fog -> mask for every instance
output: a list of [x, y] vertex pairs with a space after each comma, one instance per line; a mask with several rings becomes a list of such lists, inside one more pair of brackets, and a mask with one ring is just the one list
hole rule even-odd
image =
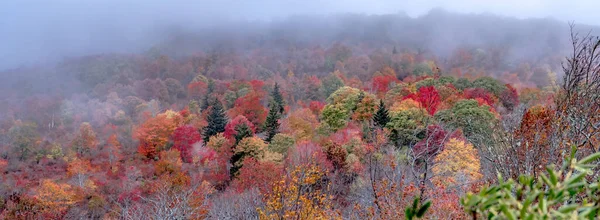
[[[290, 16], [299, 16], [314, 17], [354, 13], [368, 15], [405, 14], [414, 18], [427, 14], [431, 9], [440, 8], [451, 12], [473, 14], [491, 14], [522, 19], [533, 18], [553, 18], [560, 22], [574, 21], [580, 24], [588, 24], [597, 25], [600, 20], [600, 14], [594, 13], [594, 9], [600, 7], [600, 2], [592, 0], [565, 1], [561, 0], [462, 0], [456, 1], [434, 0], [412, 1], [378, 0], [369, 1], [349, 0], [320, 1], [316, 0], [258, 0], [254, 1], [236, 0], [203, 0], [199, 1], [187, 0], [162, 1], [158, 0], [89, 0], [85, 1], [73, 0], [9, 0], [0, 2], [0, 70], [26, 65], [55, 62], [67, 57], [109, 52], [126, 53], [137, 53], [172, 38], [174, 33], [189, 32], [204, 34], [214, 31], [211, 27], [245, 28], [249, 31], [255, 31], [269, 25], [285, 25], [284, 21]], [[329, 25], [321, 28], [335, 29], [336, 21], [329, 20]], [[444, 38], [444, 44], [452, 43], [453, 38]], [[321, 19], [315, 19], [317, 24]]]

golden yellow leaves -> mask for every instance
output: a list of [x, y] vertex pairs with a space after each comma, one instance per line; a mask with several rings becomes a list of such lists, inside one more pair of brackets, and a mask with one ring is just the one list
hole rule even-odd
[[431, 180], [434, 182], [440, 183], [447, 186], [457, 184], [475, 181], [481, 178], [483, 176], [480, 172], [480, 163], [478, 153], [472, 144], [467, 142], [464, 140], [455, 138], [451, 138], [445, 145], [444, 150], [433, 159], [435, 163], [433, 170], [435, 177]]
[[329, 185], [321, 183], [322, 178], [325, 174], [318, 166], [312, 165], [302, 165], [297, 167], [287, 176], [283, 176], [281, 180], [277, 182], [273, 185], [273, 191], [268, 195], [266, 195], [266, 207], [263, 209], [258, 209], [260, 219], [333, 219], [340, 218], [338, 214], [332, 211], [332, 197], [325, 192]]
[[67, 208], [67, 206], [74, 204], [76, 201], [76, 194], [69, 184], [57, 184], [51, 180], [45, 179], [41, 183], [37, 190], [37, 194], [36, 196], [40, 203], [39, 205], [45, 209], [50, 210]]

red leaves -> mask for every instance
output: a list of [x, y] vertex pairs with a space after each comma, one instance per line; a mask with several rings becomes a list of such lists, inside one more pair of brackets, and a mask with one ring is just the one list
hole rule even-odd
[[200, 98], [207, 93], [208, 86], [205, 82], [201, 81], [197, 81], [195, 82], [191, 82], [188, 86], [188, 94], [191, 98], [195, 98], [196, 99]]
[[427, 111], [430, 115], [434, 115], [437, 110], [437, 108], [440, 103], [440, 97], [436, 89], [432, 86], [427, 86], [429, 87], [423, 87], [419, 88], [417, 97], [416, 101], [420, 102], [421, 104]]
[[243, 161], [244, 166], [239, 170], [239, 174], [233, 185], [238, 192], [242, 192], [249, 189], [256, 187], [262, 194], [266, 194], [270, 193], [272, 184], [279, 179], [282, 174], [283, 169], [282, 165], [269, 161], [258, 161], [253, 158], [248, 158]]
[[430, 115], [434, 115], [437, 111], [439, 105], [441, 101], [440, 96], [438, 92], [435, 88], [434, 86], [428, 86], [426, 87], [422, 87], [418, 89], [417, 93], [410, 94], [404, 97], [403, 99], [412, 99], [420, 103], [421, 107], [426, 109], [427, 111]]
[[388, 89], [389, 86], [391, 82], [398, 82], [396, 76], [392, 75], [379, 75], [381, 76], [377, 76], [373, 77], [372, 82], [372, 87], [378, 94], [385, 93]]
[[201, 142], [201, 136], [197, 129], [191, 126], [182, 126], [177, 128], [174, 132], [173, 137], [173, 141], [174, 143], [173, 148], [179, 150], [181, 157], [182, 161], [188, 163], [192, 162], [192, 152], [194, 144]]
[[155, 144], [152, 144], [141, 140], [138, 146], [138, 153], [148, 158], [152, 159], [157, 158], [158, 154], [158, 150], [156, 148]]
[[254, 134], [255, 130], [254, 125], [245, 117], [242, 115], [238, 115], [225, 126], [224, 136], [229, 139], [233, 139], [237, 131], [236, 132], [236, 127], [242, 124], [246, 124], [252, 131]]
[[464, 98], [467, 99], [474, 99], [479, 101], [481, 106], [481, 104], [486, 104], [492, 107], [494, 103], [495, 103], [493, 95], [484, 89], [482, 88], [471, 88], [469, 89], [465, 89], [463, 93]]
[[263, 88], [265, 84], [264, 81], [258, 80], [251, 80], [249, 83], [254, 91], [258, 92], [262, 92]]
[[318, 166], [322, 170], [331, 170], [332, 166], [331, 162], [327, 159], [327, 155], [323, 151], [322, 147], [317, 144], [312, 142], [305, 141], [297, 144], [295, 148], [289, 150], [288, 157], [287, 156], [288, 161], [288, 165], [292, 166], [309, 165], [314, 165]]
[[263, 124], [266, 119], [267, 112], [264, 106], [262, 105], [261, 100], [262, 96], [255, 92], [252, 92], [236, 100], [233, 108], [229, 112], [230, 117], [234, 117], [240, 115], [245, 116], [254, 126], [254, 128], [259, 128]]
[[317, 101], [311, 101], [309, 104], [309, 108], [313, 114], [318, 115], [319, 115], [322, 109], [324, 108], [325, 104], [325, 103]]

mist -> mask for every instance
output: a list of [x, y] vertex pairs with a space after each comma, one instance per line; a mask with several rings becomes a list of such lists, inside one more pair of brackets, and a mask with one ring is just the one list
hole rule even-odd
[[[431, 9], [442, 9], [449, 12], [465, 14], [484, 14], [498, 16], [503, 19], [551, 18], [560, 23], [574, 21], [580, 24], [596, 24], [600, 17], [593, 9], [599, 7], [600, 3], [592, 0], [564, 1], [518, 1], [514, 0], [506, 1], [494, 0], [485, 2], [470, 0], [452, 1], [430, 0], [414, 2], [384, 0], [368, 1], [318, 1], [314, 0], [302, 1], [289, 0], [283, 1], [268, 0], [252, 1], [231, 0], [223, 1], [208, 0], [200, 1], [185, 0], [163, 1], [154, 0], [150, 1], [135, 0], [127, 1], [110, 0], [100, 1], [85, 1], [63, 0], [51, 1], [33, 0], [5, 1], [0, 3], [0, 70], [36, 64], [45, 64], [57, 62], [65, 58], [102, 53], [138, 53], [158, 44], [172, 39], [182, 33], [191, 33], [213, 35], [216, 28], [229, 33], [234, 30], [244, 29], [248, 32], [277, 28], [284, 31], [287, 20], [308, 32], [312, 24], [329, 31], [345, 29], [337, 25], [345, 22], [323, 16], [350, 14], [371, 15], [404, 15], [414, 18], [424, 17]], [[455, 33], [469, 27], [465, 26], [459, 29], [449, 30], [437, 21], [439, 29], [433, 32]], [[289, 19], [294, 16], [303, 16], [312, 23], [300, 25], [298, 19]], [[457, 38], [451, 37], [435, 43], [440, 44], [453, 44]], [[295, 33], [309, 36], [314, 33]]]

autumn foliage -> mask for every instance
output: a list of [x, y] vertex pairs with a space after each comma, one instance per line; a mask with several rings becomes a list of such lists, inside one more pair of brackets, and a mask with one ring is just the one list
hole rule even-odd
[[[506, 188], [505, 181], [526, 173], [532, 185], [567, 179], [586, 167], [577, 167], [578, 172], [546, 178], [547, 166], [561, 163], [571, 145], [578, 149], [573, 158], [584, 158], [600, 149], [599, 70], [584, 62], [599, 56], [567, 59], [565, 79], [558, 79], [562, 47], [555, 45], [540, 47], [525, 61], [513, 55], [512, 43], [504, 42], [449, 45], [444, 54], [422, 42], [438, 42], [421, 36], [432, 31], [413, 31], [415, 24], [393, 28], [398, 22], [358, 16], [373, 22], [352, 21], [353, 31], [331, 34], [330, 22], [317, 34], [302, 29], [281, 32], [279, 25], [264, 25], [266, 33], [243, 27], [230, 33], [245, 32], [218, 40], [202, 35], [186, 41], [185, 34], [138, 54], [106, 54], [70, 58], [51, 68], [22, 68], [6, 71], [8, 86], [0, 86], [0, 219], [403, 219], [417, 216], [414, 208], [428, 204], [423, 219], [466, 219], [473, 216], [465, 207], [486, 208], [460, 202], [471, 192], [496, 194], [479, 190], [502, 188], [507, 198], [520, 192]], [[560, 204], [591, 200], [582, 190], [576, 198]], [[414, 22], [441, 21], [445, 18], [425, 16]], [[592, 177], [577, 180], [594, 187]], [[346, 22], [355, 14], [336, 18]], [[29, 76], [17, 81], [11, 77], [23, 75]], [[589, 168], [589, 173], [598, 174], [600, 169]], [[591, 52], [579, 47], [580, 55]], [[402, 30], [402, 35], [392, 35], [396, 29]], [[544, 196], [553, 194], [542, 190]]]

